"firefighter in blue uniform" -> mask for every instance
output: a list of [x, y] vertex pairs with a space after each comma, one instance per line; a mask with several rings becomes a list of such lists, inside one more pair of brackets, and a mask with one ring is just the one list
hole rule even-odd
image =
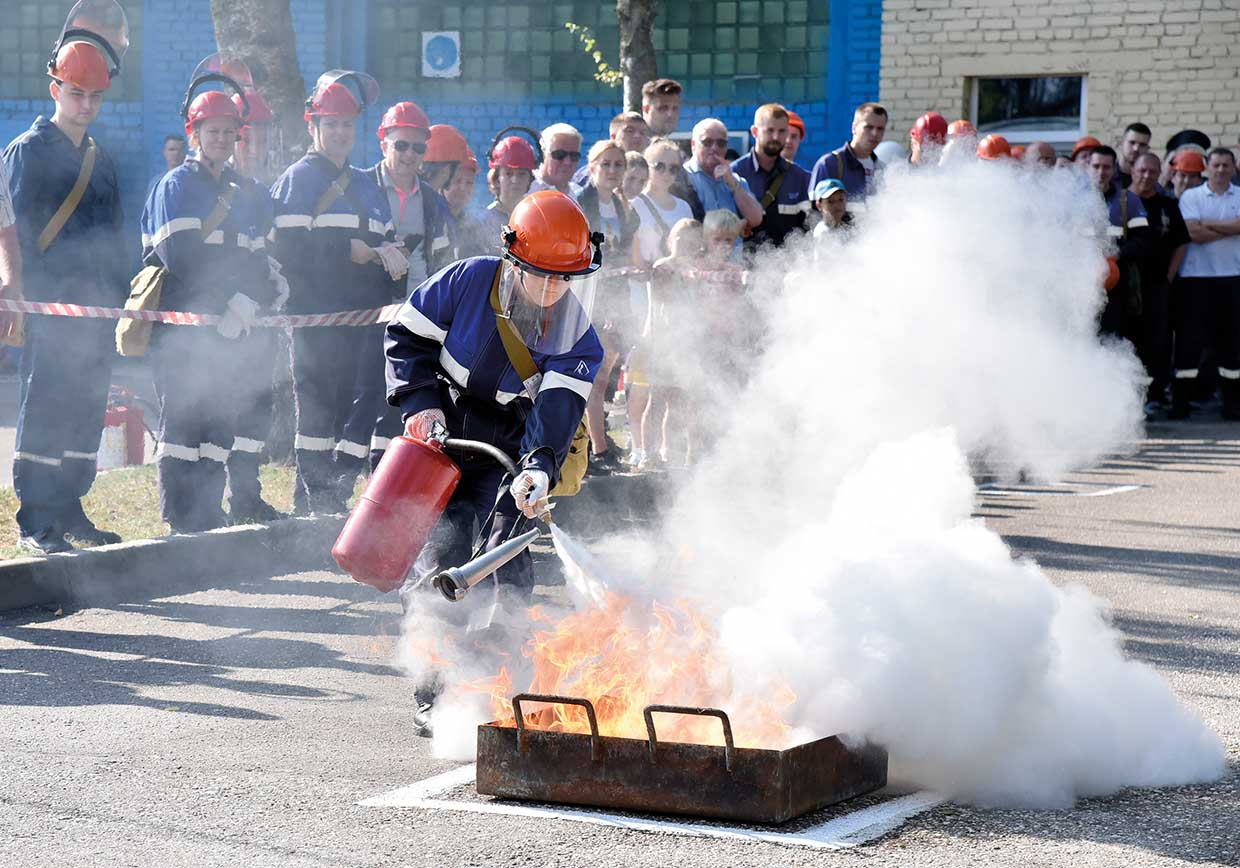
[[[116, 171], [109, 156], [87, 135], [129, 43], [125, 12], [112, 0], [83, 0], [72, 8], [48, 66], [55, 111], [50, 120], [42, 116], [4, 150], [21, 248], [24, 296], [31, 301], [59, 301], [86, 305], [121, 306], [129, 289], [122, 234], [122, 215]], [[40, 554], [71, 550], [70, 540], [89, 546], [120, 541], [119, 535], [98, 529], [83, 511], [81, 500], [93, 484], [111, 374], [113, 324], [106, 320], [34, 316], [26, 317], [26, 344], [21, 357], [21, 387], [13, 471], [21, 547]]]
[[[273, 186], [274, 212], [271, 249], [292, 289], [287, 307], [291, 313], [321, 313], [383, 306], [390, 299], [392, 281], [403, 279], [408, 263], [402, 246], [389, 243], [392, 231], [387, 200], [369, 173], [348, 165], [348, 155], [354, 144], [357, 118], [378, 97], [378, 86], [372, 77], [355, 71], [335, 70], [321, 75], [307, 103], [305, 117], [313, 143], [309, 153], [286, 170]], [[342, 513], [356, 477], [370, 451], [368, 443], [359, 450], [342, 437], [353, 403], [361, 363], [380, 351], [368, 329], [355, 327], [319, 327], [295, 329], [293, 343], [293, 375], [297, 413], [295, 443], [297, 472], [294, 501], [297, 512]]]
[[[259, 470], [272, 422], [273, 376], [279, 340], [276, 329], [258, 327], [239, 339], [234, 356], [236, 421], [234, 443], [227, 462], [229, 517], [231, 524], [267, 522], [287, 517], [262, 498]], [[255, 249], [267, 261], [269, 277], [276, 286], [276, 296], [266, 314], [282, 309], [287, 300], [289, 288], [278, 262], [266, 252], [264, 241], [271, 229], [273, 210], [269, 189], [277, 173], [272, 171], [279, 135], [274, 125], [274, 114], [260, 93], [246, 82], [246, 93], [232, 96], [243, 122], [233, 161], [240, 185], [254, 197], [254, 225], [250, 233]]]
[[222, 315], [216, 328], [155, 324], [151, 339], [151, 362], [160, 411], [157, 453], [161, 514], [174, 533], [198, 532], [223, 526], [228, 521], [222, 508], [226, 466], [234, 441], [237, 381], [224, 373], [237, 351], [237, 340], [253, 326], [261, 308], [272, 303], [275, 294], [261, 240], [252, 236], [263, 206], [254, 186], [244, 182], [229, 165], [241, 126], [241, 112], [223, 90], [198, 90], [221, 82], [240, 94], [249, 75], [238, 61], [223, 61], [215, 54], [197, 68], [183, 106], [186, 133], [195, 155], [162, 177], [148, 199], [142, 219], [144, 265], [164, 266], [166, 273], [160, 299], [161, 309]]
[[[387, 200], [396, 238], [408, 254], [408, 272], [404, 281], [390, 284], [390, 293], [383, 303], [400, 303], [429, 276], [454, 259], [447, 224], [451, 219], [447, 202], [430, 184], [419, 180], [418, 174], [430, 135], [429, 119], [420, 107], [411, 102], [400, 102], [385, 111], [377, 132], [384, 158], [369, 170], [374, 182], [383, 192]], [[357, 386], [338, 452], [351, 457], [369, 454], [371, 470], [377, 465], [392, 438], [400, 434], [402, 424], [399, 409], [388, 405], [385, 399], [382, 348], [386, 323], [366, 328], [373, 336], [375, 352], [368, 350], [359, 371]]]
[[[387, 399], [401, 410], [407, 435], [425, 441], [440, 424], [450, 436], [488, 442], [520, 459], [517, 479], [506, 481], [504, 470], [491, 459], [454, 454], [463, 474], [443, 517], [419, 557], [402, 595], [407, 605], [412, 591], [441, 568], [460, 564], [469, 559], [475, 523], [488, 535], [488, 549], [509, 536], [518, 523], [539, 513], [558, 479], [602, 358], [602, 348], [590, 320], [597, 271], [601, 263], [601, 236], [591, 233], [585, 216], [571, 198], [554, 190], [527, 195], [514, 209], [503, 235], [503, 258], [486, 256], [460, 260], [435, 274], [415, 290], [387, 328]], [[528, 552], [500, 569], [497, 583], [526, 606], [533, 584]], [[538, 371], [523, 383], [499, 330], [501, 318], [510, 324]], [[496, 514], [489, 530], [485, 524], [494, 506]]]

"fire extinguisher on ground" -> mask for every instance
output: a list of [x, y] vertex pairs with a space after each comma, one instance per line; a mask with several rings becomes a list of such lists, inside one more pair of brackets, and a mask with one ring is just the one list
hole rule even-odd
[[114, 469], [124, 466], [144, 464], [145, 459], [145, 436], [150, 430], [146, 424], [142, 405], [135, 393], [128, 389], [114, 385], [110, 389], [96, 468], [100, 470]]

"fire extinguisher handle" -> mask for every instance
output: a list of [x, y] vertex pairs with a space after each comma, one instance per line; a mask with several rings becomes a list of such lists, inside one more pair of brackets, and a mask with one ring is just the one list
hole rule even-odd
[[515, 477], [519, 471], [514, 460], [504, 451], [493, 445], [485, 442], [454, 438], [448, 438], [443, 441], [444, 448], [453, 449], [487, 455], [503, 466], [508, 473]]

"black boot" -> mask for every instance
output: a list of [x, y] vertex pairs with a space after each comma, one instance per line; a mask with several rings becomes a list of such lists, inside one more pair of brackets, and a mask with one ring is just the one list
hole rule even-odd
[[1196, 379], [1188, 378], [1177, 378], [1172, 385], [1172, 403], [1166, 417], [1171, 420], [1185, 420], [1191, 415], [1191, 399]]

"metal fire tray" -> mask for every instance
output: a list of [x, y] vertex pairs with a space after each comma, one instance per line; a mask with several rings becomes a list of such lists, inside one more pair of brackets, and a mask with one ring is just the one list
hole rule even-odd
[[[784, 750], [735, 748], [728, 716], [720, 709], [654, 705], [644, 708], [647, 740], [600, 736], [594, 709], [588, 699], [523, 693], [512, 698], [516, 727], [489, 723], [478, 726], [476, 789], [479, 794], [519, 799], [775, 824], [880, 788], [886, 784], [887, 755], [884, 749], [869, 745], [851, 749], [833, 735]], [[658, 713], [704, 715], [720, 719], [726, 746], [658, 741], [653, 716]], [[537, 730], [524, 725], [521, 702], [570, 704], [584, 708], [590, 725], [590, 735]]]

